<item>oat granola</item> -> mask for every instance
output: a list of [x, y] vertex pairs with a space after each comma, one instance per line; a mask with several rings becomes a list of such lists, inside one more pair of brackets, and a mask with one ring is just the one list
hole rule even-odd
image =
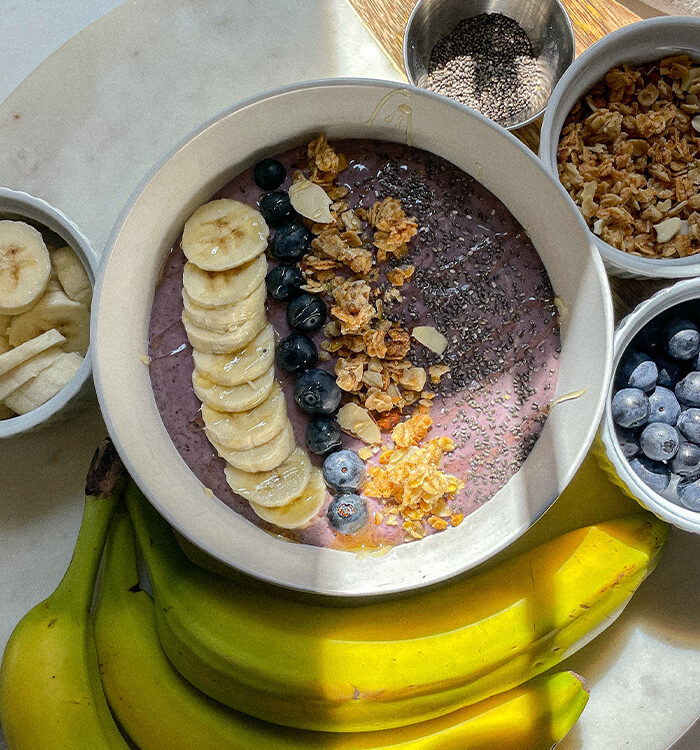
[[[691, 123], [700, 111], [700, 65], [684, 54], [641, 65], [615, 67], [575, 105], [564, 124], [558, 147], [558, 168], [560, 180], [579, 207], [591, 229], [607, 243], [631, 254], [653, 258], [685, 257], [700, 252], [700, 135]], [[670, 218], [679, 218], [681, 223], [665, 224]]]

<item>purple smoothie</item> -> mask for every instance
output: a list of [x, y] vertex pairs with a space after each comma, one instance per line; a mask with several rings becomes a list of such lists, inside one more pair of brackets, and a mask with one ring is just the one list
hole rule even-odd
[[[448, 337], [448, 348], [441, 358], [414, 342], [408, 358], [421, 367], [443, 362], [452, 368], [438, 386], [431, 413], [433, 424], [427, 438], [449, 435], [456, 443], [455, 451], [445, 456], [442, 468], [464, 480], [466, 487], [449, 503], [454, 512], [467, 515], [493, 496], [519, 469], [541, 432], [557, 380], [560, 343], [553, 291], [541, 260], [522, 227], [499, 200], [475, 180], [445, 160], [426, 152], [398, 144], [351, 139], [331, 144], [348, 158], [348, 166], [335, 181], [348, 187], [350, 208], [370, 205], [386, 197], [400, 198], [407, 214], [417, 219], [419, 230], [401, 264], [415, 264], [414, 277], [400, 289], [404, 299], [388, 313], [409, 331], [416, 325], [432, 325]], [[283, 531], [259, 519], [246, 501], [230, 491], [224, 475], [224, 464], [206, 438], [200, 412], [201, 405], [192, 388], [193, 355], [180, 319], [182, 312], [182, 271], [185, 260], [178, 241], [166, 260], [152, 308], [149, 347], [151, 383], [161, 416], [176, 448], [196, 476], [223, 502], [265, 531], [308, 544], [341, 548], [374, 547], [406, 541], [402, 527], [371, 523], [357, 536], [344, 537], [331, 528], [323, 511], [306, 529]], [[254, 184], [251, 167], [236, 177], [212, 198], [232, 198], [255, 205], [262, 191]], [[275, 373], [284, 390], [297, 444], [305, 447], [306, 415], [297, 408], [292, 397], [293, 378], [280, 370]], [[305, 145], [276, 156], [288, 168], [287, 189], [293, 170], [307, 167]], [[288, 335], [284, 304], [268, 300], [268, 316], [280, 337]], [[385, 510], [382, 502], [368, 498], [370, 515]], [[362, 444], [344, 435], [344, 446], [358, 449]], [[321, 366], [333, 372], [334, 358]], [[322, 330], [315, 337], [319, 345], [324, 336]]]

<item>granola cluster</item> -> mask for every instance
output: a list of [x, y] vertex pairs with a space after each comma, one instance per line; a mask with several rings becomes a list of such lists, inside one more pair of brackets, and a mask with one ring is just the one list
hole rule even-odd
[[397, 526], [400, 522], [408, 538], [420, 539], [425, 536], [424, 520], [436, 531], [459, 525], [463, 519], [463, 514], [454, 514], [448, 504], [456, 493], [464, 487], [464, 483], [456, 477], [446, 473], [440, 467], [442, 457], [454, 449], [454, 442], [448, 437], [444, 436], [424, 441], [432, 422], [426, 408], [422, 408], [409, 418], [397, 424], [392, 431], [391, 437], [395, 447], [386, 447], [379, 455], [379, 465], [369, 467], [364, 493], [370, 497], [383, 499], [386, 503], [386, 513], [375, 513], [373, 521], [377, 526], [384, 521], [389, 526]]
[[[299, 263], [306, 279], [305, 290], [330, 297], [330, 321], [323, 330], [326, 337], [321, 346], [326, 358], [336, 354], [335, 370], [338, 386], [360, 405], [370, 412], [381, 429], [387, 431], [396, 425], [404, 408], [417, 403], [428, 405], [434, 394], [424, 389], [428, 375], [423, 367], [414, 367], [408, 357], [411, 345], [409, 332], [387, 319], [386, 313], [392, 302], [401, 301], [401, 288], [414, 274], [415, 266], [397, 263], [407, 254], [410, 241], [418, 231], [417, 222], [406, 215], [399, 199], [389, 197], [376, 202], [368, 209], [360, 207], [353, 211], [345, 200], [347, 188], [335, 184], [336, 176], [348, 165], [345, 157], [335, 152], [322, 134], [308, 145], [310, 180], [322, 186], [333, 201], [329, 208], [334, 220], [330, 223], [308, 223], [313, 234], [312, 251]], [[378, 265], [390, 260], [396, 263], [383, 276]], [[307, 178], [300, 172], [294, 175], [295, 181]]]
[[602, 81], [574, 106], [565, 123], [558, 147], [558, 170], [561, 181], [577, 204], [592, 230], [611, 246], [635, 255], [654, 258], [684, 257], [700, 252], [700, 69], [684, 54], [637, 66], [624, 65], [610, 70]]

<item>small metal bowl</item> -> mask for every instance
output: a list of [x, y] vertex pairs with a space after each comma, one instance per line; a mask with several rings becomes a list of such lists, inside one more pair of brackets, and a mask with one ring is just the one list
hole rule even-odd
[[[607, 396], [605, 410], [598, 437], [594, 443], [593, 451], [601, 467], [615, 483], [630, 497], [662, 519], [686, 531], [700, 535], [700, 513], [687, 509], [669, 497], [655, 492], [638, 477], [623, 454], [617, 439], [611, 411], [613, 388], [611, 379], [611, 386]], [[643, 302], [620, 323], [615, 332], [614, 341], [613, 374], [617, 369], [621, 358], [639, 332], [651, 321], [669, 309], [685, 303], [700, 304], [700, 277], [678, 282], [662, 290]]]
[[462, 21], [482, 13], [501, 14], [517, 22], [528, 36], [538, 63], [540, 79], [536, 94], [528, 106], [516, 116], [498, 124], [509, 130], [517, 129], [534, 121], [543, 113], [551, 94], [562, 75], [574, 60], [575, 50], [574, 33], [568, 14], [559, 0], [418, 0], [407, 22], [403, 43], [403, 58], [405, 71], [410, 83], [425, 88], [429, 88], [429, 64], [432, 48]]
[[[85, 268], [91, 283], [94, 285], [99, 260], [88, 240], [76, 226], [58, 209], [41, 199], [20, 191], [0, 187], [0, 219], [28, 222], [41, 231], [43, 236], [55, 238], [55, 243], [68, 245], [73, 249]], [[91, 358], [89, 349], [78, 370], [60, 392], [43, 404], [25, 414], [0, 420], [0, 439], [33, 432], [52, 424], [56, 424], [79, 413], [94, 397], [91, 375]]]

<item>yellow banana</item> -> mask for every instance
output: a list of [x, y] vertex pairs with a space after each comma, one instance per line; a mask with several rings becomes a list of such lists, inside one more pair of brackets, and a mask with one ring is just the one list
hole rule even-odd
[[404, 600], [384, 601], [350, 609], [329, 608], [268, 594], [262, 588], [236, 583], [191, 565], [179, 548], [172, 532], [132, 483], [126, 491], [127, 502], [154, 588], [156, 625], [162, 647], [177, 670], [202, 691], [223, 703], [258, 718], [300, 728], [340, 732], [378, 730], [428, 720], [509, 689], [552, 667], [588, 641], [627, 601], [659, 559], [669, 528], [650, 514], [642, 513], [573, 531], [480, 574]]
[[28, 612], [13, 631], [6, 648], [0, 669], [0, 718], [9, 750], [129, 750], [108, 709], [101, 686], [89, 612], [96, 578], [109, 522], [123, 486], [123, 468], [110, 441], [104, 441], [95, 455], [87, 481], [84, 514], [72, 560], [63, 579], [51, 596]]
[[95, 635], [103, 685], [107, 699], [120, 725], [141, 750], [196, 750], [207, 747], [219, 750], [367, 750], [492, 750], [548, 750], [568, 732], [586, 705], [588, 694], [580, 679], [570, 671], [533, 679], [523, 686], [436, 719], [406, 727], [376, 732], [339, 734], [295, 730], [252, 719], [209, 699], [180, 676], [160, 648], [154, 620], [154, 605], [148, 594], [139, 589], [133, 531], [127, 515], [116, 515], [108, 539], [95, 621]]

